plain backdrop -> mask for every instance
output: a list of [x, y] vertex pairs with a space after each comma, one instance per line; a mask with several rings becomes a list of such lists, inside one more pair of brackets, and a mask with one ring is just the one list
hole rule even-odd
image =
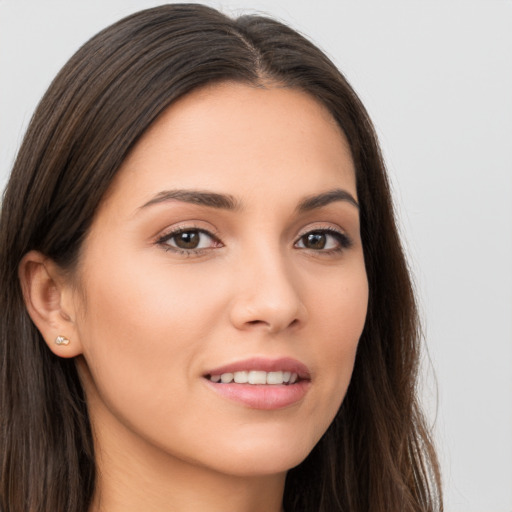
[[[426, 347], [422, 377], [422, 394], [435, 434], [442, 465], [447, 512], [512, 512], [512, 1], [500, 0], [374, 1], [332, 0], [228, 0], [204, 2], [234, 14], [256, 10], [277, 17], [303, 32], [325, 50], [345, 74], [360, 95], [376, 125], [392, 181], [401, 227], [417, 288], [424, 324]], [[148, 0], [0, 0], [0, 187], [3, 188], [28, 121], [40, 97], [57, 71], [78, 47], [101, 28], [134, 11], [162, 3]]]

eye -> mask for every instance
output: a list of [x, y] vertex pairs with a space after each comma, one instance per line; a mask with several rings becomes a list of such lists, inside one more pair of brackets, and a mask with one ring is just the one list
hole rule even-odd
[[332, 252], [337, 252], [350, 247], [351, 243], [349, 238], [344, 234], [333, 229], [319, 229], [305, 233], [299, 239], [295, 245], [296, 247], [315, 251]]
[[222, 246], [219, 240], [212, 234], [204, 230], [196, 228], [181, 228], [165, 235], [156, 242], [163, 245], [166, 250], [173, 250], [177, 252], [190, 253], [199, 252], [203, 250]]

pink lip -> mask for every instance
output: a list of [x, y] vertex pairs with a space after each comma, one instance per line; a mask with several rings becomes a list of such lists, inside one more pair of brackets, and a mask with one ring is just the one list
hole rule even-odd
[[[302, 400], [308, 391], [311, 384], [309, 370], [305, 365], [296, 360], [289, 358], [282, 358], [273, 360], [262, 358], [253, 358], [233, 363], [212, 369], [205, 374], [205, 382], [212, 390], [225, 398], [242, 404], [249, 408], [263, 410], [276, 410], [291, 406]], [[230, 384], [215, 383], [206, 378], [210, 375], [220, 375], [224, 373], [233, 373], [237, 371], [249, 371], [256, 370], [269, 372], [274, 371], [287, 371], [298, 374], [299, 379], [295, 384], [272, 385], [257, 385], [229, 383]]]

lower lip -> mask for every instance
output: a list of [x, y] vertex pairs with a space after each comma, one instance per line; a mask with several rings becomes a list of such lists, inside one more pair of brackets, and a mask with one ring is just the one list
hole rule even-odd
[[206, 381], [214, 391], [224, 397], [253, 409], [266, 410], [275, 410], [285, 408], [293, 405], [301, 401], [307, 393], [311, 382], [307, 380], [300, 381], [294, 384], [286, 385], [257, 385], [229, 383], [231, 384], [216, 383], [206, 380]]

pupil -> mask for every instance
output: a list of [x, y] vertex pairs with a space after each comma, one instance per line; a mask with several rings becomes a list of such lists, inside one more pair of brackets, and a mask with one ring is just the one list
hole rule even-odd
[[188, 249], [193, 249], [198, 247], [199, 241], [199, 233], [191, 231], [187, 232], [183, 232], [178, 235], [175, 240], [176, 244], [179, 248]]
[[306, 245], [308, 248], [315, 249], [322, 249], [325, 247], [326, 243], [326, 238], [325, 234], [321, 233], [311, 233], [307, 235], [306, 240]]

